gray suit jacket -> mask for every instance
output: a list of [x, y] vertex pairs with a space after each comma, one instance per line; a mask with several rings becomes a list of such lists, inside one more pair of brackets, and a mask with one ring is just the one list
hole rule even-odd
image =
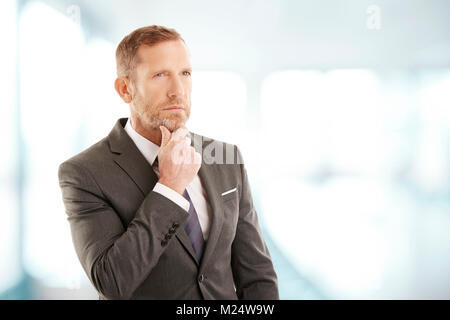
[[[61, 164], [59, 168], [59, 182], [76, 252], [87, 275], [99, 294], [99, 299], [278, 299], [277, 279], [268, 250], [262, 236], [252, 198], [244, 164], [207, 164], [203, 158], [199, 174], [212, 208], [212, 219], [210, 232], [201, 261], [197, 261], [190, 241], [183, 227], [188, 214], [179, 206], [167, 198], [152, 190], [158, 179], [151, 166], [139, 151], [124, 129], [127, 118], [119, 119], [109, 135], [86, 150]], [[204, 137], [191, 133], [192, 141]], [[238, 190], [222, 196], [223, 192], [234, 188]], [[240, 158], [239, 150], [234, 145], [226, 145], [237, 151]], [[202, 147], [211, 142], [209, 139]]]

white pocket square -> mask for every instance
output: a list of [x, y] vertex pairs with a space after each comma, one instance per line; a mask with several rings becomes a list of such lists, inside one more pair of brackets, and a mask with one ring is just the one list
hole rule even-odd
[[229, 190], [222, 193], [221, 195], [223, 196], [236, 191], [237, 190], [236, 186], [235, 188]]

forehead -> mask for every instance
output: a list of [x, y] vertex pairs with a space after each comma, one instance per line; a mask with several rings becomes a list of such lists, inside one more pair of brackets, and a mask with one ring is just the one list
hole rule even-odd
[[141, 67], [146, 67], [151, 69], [168, 68], [166, 69], [181, 67], [181, 68], [190, 67], [190, 55], [187, 47], [182, 40], [173, 40], [169, 41], [164, 41], [152, 46], [144, 45], [140, 46], [137, 52], [137, 64]]

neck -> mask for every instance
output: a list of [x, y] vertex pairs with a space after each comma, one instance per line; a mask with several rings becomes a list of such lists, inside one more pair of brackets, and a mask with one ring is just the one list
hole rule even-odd
[[133, 129], [142, 136], [159, 146], [161, 145], [161, 141], [162, 137], [161, 132], [159, 128], [150, 128], [147, 126], [145, 126], [139, 118], [132, 115], [131, 115], [129, 119], [130, 119], [130, 123]]

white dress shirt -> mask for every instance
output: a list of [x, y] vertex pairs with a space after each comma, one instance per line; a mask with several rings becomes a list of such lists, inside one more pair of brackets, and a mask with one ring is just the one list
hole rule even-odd
[[[205, 240], [208, 238], [210, 226], [211, 208], [208, 201], [207, 196], [200, 179], [198, 173], [186, 188], [197, 213], [202, 232]], [[153, 165], [158, 153], [160, 147], [136, 132], [128, 120], [124, 128], [127, 133], [150, 165]], [[190, 204], [189, 201], [177, 192], [166, 186], [158, 182], [154, 187], [153, 191], [157, 192], [174, 202], [188, 212]], [[153, 167], [155, 172], [159, 179], [159, 171], [157, 167]]]

